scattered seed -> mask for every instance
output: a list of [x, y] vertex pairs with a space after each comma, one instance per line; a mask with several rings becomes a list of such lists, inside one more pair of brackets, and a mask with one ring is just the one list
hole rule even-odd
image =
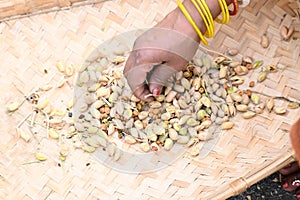
[[69, 65], [65, 68], [64, 72], [67, 77], [69, 77], [73, 75], [74, 73], [74, 69], [73, 65]]
[[245, 119], [249, 119], [254, 117], [256, 114], [257, 113], [250, 111], [246, 111], [248, 112], [243, 113], [242, 117]]
[[263, 61], [261, 60], [254, 62], [253, 67], [253, 69], [257, 69], [261, 67], [263, 65]]
[[46, 84], [40, 87], [41, 92], [42, 91], [48, 91], [52, 89], [54, 87], [50, 84]]
[[255, 86], [255, 82], [254, 81], [250, 81], [249, 83], [249, 87], [254, 87]]
[[259, 82], [263, 82], [267, 77], [267, 72], [263, 71], [259, 73], [257, 80]]
[[228, 121], [230, 122], [226, 122], [222, 123], [221, 128], [223, 130], [228, 130], [232, 128], [234, 124], [235, 123]]
[[233, 56], [237, 55], [239, 52], [239, 50], [234, 48], [230, 49], [228, 49], [227, 52], [228, 55]]
[[171, 150], [174, 144], [173, 140], [169, 138], [166, 138], [165, 142], [164, 143], [164, 149], [168, 151]]
[[292, 109], [296, 109], [299, 108], [299, 103], [295, 102], [291, 102], [288, 104], [288, 108]]
[[7, 110], [10, 112], [14, 112], [14, 111], [18, 110], [21, 105], [21, 104], [17, 102], [14, 102], [12, 103], [7, 106]]
[[269, 44], [269, 38], [265, 35], [264, 34], [261, 38], [261, 46], [264, 48], [268, 48]]
[[251, 100], [254, 104], [258, 104], [260, 100], [259, 96], [256, 94], [251, 94]]
[[48, 159], [47, 158], [45, 154], [39, 152], [35, 154], [36, 159], [40, 161], [44, 161]]
[[58, 62], [56, 66], [59, 71], [63, 73], [65, 68], [64, 67], [63, 63], [62, 62]]
[[281, 115], [286, 113], [286, 108], [281, 106], [276, 106], [273, 108], [275, 113], [278, 114], [280, 114]]
[[199, 155], [200, 151], [200, 148], [195, 146], [191, 148], [190, 153], [192, 156], [196, 156]]

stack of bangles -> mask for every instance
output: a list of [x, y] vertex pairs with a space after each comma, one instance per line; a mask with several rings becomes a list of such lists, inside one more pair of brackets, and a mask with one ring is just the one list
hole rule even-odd
[[[211, 13], [205, 1], [206, 0], [191, 0], [191, 1], [198, 12], [202, 18], [204, 23], [205, 23], [207, 30], [203, 37], [203, 35], [193, 19], [184, 6], [180, 0], [177, 0], [177, 2], [178, 6], [187, 19], [194, 29], [199, 36], [200, 40], [204, 43], [202, 44], [208, 45], [208, 43], [204, 36], [208, 38], [212, 38], [214, 35], [214, 21]], [[237, 14], [239, 8], [238, 4], [238, 0], [232, 0], [234, 10], [232, 11], [229, 10], [225, 0], [218, 0], [222, 13], [222, 19], [216, 19], [216, 22], [223, 24], [227, 24], [229, 22], [230, 16], [236, 15], [236, 12]]]

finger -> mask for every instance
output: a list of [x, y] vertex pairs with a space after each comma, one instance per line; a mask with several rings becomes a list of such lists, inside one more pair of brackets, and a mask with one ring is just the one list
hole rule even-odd
[[298, 160], [299, 163], [300, 161], [300, 118], [291, 128], [290, 132], [290, 136], [291, 142], [296, 154], [296, 156]]
[[162, 91], [162, 86], [167, 86], [170, 81], [170, 77], [176, 73], [176, 72], [180, 71], [186, 67], [188, 62], [188, 61], [174, 54], [170, 53], [167, 54], [173, 59], [169, 59], [169, 61], [154, 68], [151, 74], [149, 81], [149, 86], [150, 92], [151, 92], [155, 95], [159, 95], [154, 91]]
[[299, 170], [299, 166], [298, 162], [294, 161], [296, 162], [293, 162], [289, 164], [283, 168], [278, 171], [283, 175], [287, 175], [292, 174]]
[[151, 93], [155, 96], [159, 95], [162, 90], [163, 86], [166, 86], [167, 82], [168, 82], [169, 78], [177, 72], [175, 69], [165, 64], [162, 64], [155, 67], [149, 76], [149, 89]]
[[124, 69], [124, 76], [126, 77], [128, 85], [136, 97], [144, 101], [150, 101], [153, 99], [151, 98], [145, 98], [146, 95], [150, 94], [148, 86], [145, 84], [146, 76], [147, 78], [147, 73], [152, 70], [153, 67], [150, 65], [138, 65], [136, 64], [135, 53], [137, 52], [132, 52], [128, 58]]
[[300, 171], [296, 171], [298, 172], [289, 175], [284, 178], [283, 177], [282, 184], [283, 188], [287, 191], [292, 191], [299, 187], [300, 185]]
[[299, 198], [300, 200], [300, 188], [299, 186], [296, 190], [295, 194], [298, 200]]

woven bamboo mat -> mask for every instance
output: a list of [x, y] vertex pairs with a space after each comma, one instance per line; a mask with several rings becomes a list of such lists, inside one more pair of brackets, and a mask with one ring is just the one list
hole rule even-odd
[[[224, 199], [241, 192], [247, 187], [269, 175], [294, 159], [287, 131], [292, 123], [299, 117], [299, 110], [291, 111], [286, 116], [277, 116], [264, 114], [247, 121], [236, 119], [238, 125], [221, 136], [217, 144], [205, 159], [183, 157], [170, 166], [157, 172], [140, 175], [124, 174], [105, 167], [93, 160], [92, 156], [79, 150], [73, 150], [63, 165], [58, 167], [58, 145], [56, 141], [50, 140], [46, 143], [48, 160], [41, 163], [29, 163], [35, 160], [34, 154], [40, 146], [33, 142], [26, 143], [17, 137], [15, 127], [28, 111], [25, 107], [13, 115], [6, 115], [4, 105], [22, 98], [38, 85], [45, 83], [58, 73], [54, 65], [59, 61], [79, 66], [93, 50], [105, 40], [116, 34], [133, 29], [151, 27], [176, 6], [174, 1], [141, 1], [121, 0], [75, 7], [68, 10], [45, 13], [16, 20], [11, 20], [0, 23], [0, 57], [1, 61], [0, 74], [1, 95], [0, 102], [1, 121], [0, 132], [2, 136], [0, 143], [0, 199], [139, 199]], [[267, 64], [278, 63], [286, 69], [269, 77], [264, 83], [256, 87], [258, 91], [273, 95], [280, 94], [284, 96], [300, 100], [299, 59], [300, 45], [299, 40], [281, 41], [279, 30], [282, 24], [289, 26], [293, 20], [289, 15], [284, 15], [290, 2], [285, 0], [251, 0], [251, 4], [245, 8], [225, 26], [217, 26], [218, 32], [214, 40], [210, 42], [210, 48], [223, 52], [229, 47], [239, 48], [241, 53], [236, 58], [247, 55], [264, 60]], [[66, 87], [59, 93], [51, 93], [52, 98], [62, 99], [65, 104], [72, 94], [72, 88]], [[260, 46], [260, 37], [266, 33], [272, 41], [266, 50]], [[44, 74], [44, 69], [48, 69], [48, 74]], [[253, 78], [255, 74], [248, 75]]]

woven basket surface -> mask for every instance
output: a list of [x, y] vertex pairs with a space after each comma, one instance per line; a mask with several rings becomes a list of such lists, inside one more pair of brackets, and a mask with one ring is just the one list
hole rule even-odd
[[[0, 58], [1, 62], [0, 73], [1, 96], [0, 101], [1, 123], [0, 130], [2, 137], [0, 141], [0, 199], [9, 199], [127, 199], [224, 199], [239, 193], [280, 168], [294, 159], [294, 154], [290, 146], [288, 131], [290, 126], [299, 116], [299, 110], [289, 110], [288, 114], [282, 116], [266, 113], [249, 120], [236, 119], [236, 124], [233, 129], [221, 135], [216, 145], [204, 159], [190, 157], [185, 155], [167, 168], [153, 173], [135, 175], [117, 172], [94, 161], [92, 156], [79, 150], [72, 150], [63, 166], [58, 166], [59, 146], [55, 140], [47, 141], [47, 160], [39, 163], [31, 162], [35, 160], [34, 153], [43, 148], [33, 141], [26, 143], [17, 136], [15, 127], [29, 111], [25, 106], [12, 115], [7, 115], [5, 105], [21, 99], [36, 87], [53, 79], [58, 80], [60, 76], [55, 66], [58, 61], [79, 66], [96, 47], [112, 36], [133, 29], [151, 27], [160, 20], [170, 11], [176, 7], [176, 2], [171, 0], [150, 1], [119, 0], [74, 7], [65, 10], [39, 14], [0, 23]], [[270, 95], [279, 95], [300, 101], [300, 42], [296, 40], [282, 41], [279, 30], [282, 24], [289, 26], [298, 20], [295, 28], [300, 32], [299, 19], [291, 16], [291, 8], [297, 8], [298, 4], [291, 0], [251, 0], [251, 4], [241, 10], [236, 17], [232, 17], [229, 25], [217, 26], [217, 33], [208, 48], [225, 53], [228, 48], [237, 48], [241, 52], [235, 57], [240, 60], [243, 54], [262, 60], [267, 64], [277, 64], [286, 69], [270, 75], [266, 81], [254, 88], [258, 91]], [[64, 103], [72, 97], [72, 88], [66, 86], [57, 92], [49, 93], [49, 99], [64, 99], [55, 103]], [[270, 38], [270, 46], [265, 49], [260, 46], [260, 38], [264, 33]], [[257, 74], [249, 73], [249, 79], [256, 79]], [[44, 74], [44, 69], [48, 69], [48, 74]]]

